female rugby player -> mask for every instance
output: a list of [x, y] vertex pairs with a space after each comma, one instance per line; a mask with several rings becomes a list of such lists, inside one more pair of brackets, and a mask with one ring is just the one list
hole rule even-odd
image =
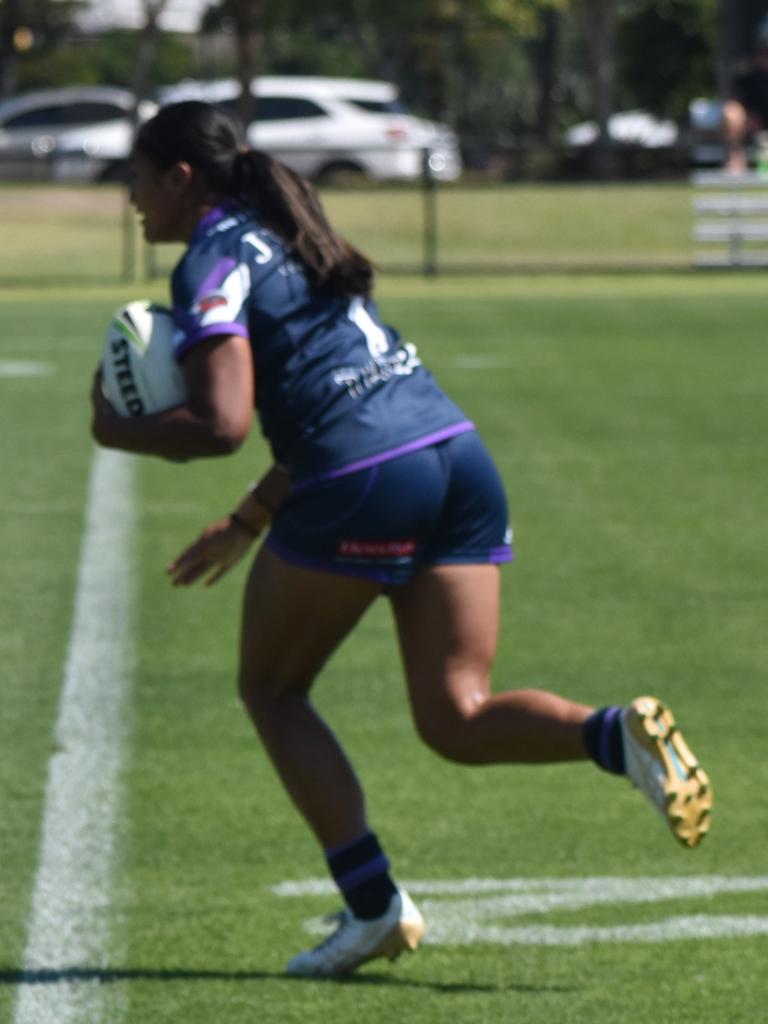
[[243, 146], [237, 126], [207, 103], [189, 102], [166, 107], [140, 129], [135, 147], [133, 199], [151, 243], [182, 242], [188, 247], [172, 275], [173, 306], [180, 337], [177, 354], [188, 382], [189, 401], [161, 414], [121, 419], [102, 395], [97, 374], [92, 394], [94, 438], [103, 445], [175, 459], [227, 454], [238, 448], [248, 433], [255, 407], [275, 462], [230, 514], [213, 522], [168, 568], [174, 585], [216, 581], [268, 530], [247, 579], [242, 622], [240, 681], [241, 697], [284, 786], [321, 845], [346, 906], [330, 939], [290, 960], [289, 974], [333, 977], [353, 970], [363, 962], [417, 947], [425, 926], [419, 911], [390, 875], [389, 862], [368, 822], [362, 788], [339, 743], [310, 701], [311, 688], [325, 661], [379, 595], [385, 594], [393, 609], [415, 725], [422, 739], [446, 758], [469, 764], [592, 760], [608, 771], [626, 775], [657, 806], [682, 844], [694, 846], [707, 829], [711, 798], [708, 781], [679, 734], [669, 710], [653, 697], [597, 711], [548, 692], [529, 690], [492, 694], [490, 681], [499, 625], [499, 564], [512, 559], [505, 495], [496, 470], [470, 419], [439, 389], [411, 346], [380, 321], [372, 297], [371, 263], [332, 229], [311, 186], [285, 166]]

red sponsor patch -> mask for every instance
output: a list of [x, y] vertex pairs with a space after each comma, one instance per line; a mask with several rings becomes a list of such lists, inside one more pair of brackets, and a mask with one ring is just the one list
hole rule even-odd
[[366, 558], [384, 558], [388, 559], [412, 556], [416, 548], [416, 539], [392, 540], [356, 540], [346, 539], [340, 541], [337, 551], [338, 556]]
[[227, 301], [225, 296], [218, 294], [213, 294], [203, 298], [196, 304], [196, 309], [199, 314], [204, 314], [215, 308], [226, 305]]

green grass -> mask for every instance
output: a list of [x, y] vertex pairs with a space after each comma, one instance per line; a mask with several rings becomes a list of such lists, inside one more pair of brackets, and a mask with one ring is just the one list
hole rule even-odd
[[[764, 683], [767, 671], [765, 515], [768, 498], [764, 280], [761, 275], [424, 281], [384, 279], [379, 303], [478, 424], [508, 483], [519, 562], [504, 570], [503, 627], [496, 673], [497, 686], [542, 685], [596, 705], [658, 690], [675, 707], [716, 785], [716, 814], [711, 837], [692, 854], [678, 848], [631, 788], [588, 767], [465, 769], [442, 762], [418, 743], [409, 720], [388, 607], [381, 601], [331, 663], [316, 696], [351, 752], [367, 788], [372, 819], [402, 879], [637, 877], [764, 874], [766, 810]], [[377, 963], [346, 984], [290, 982], [282, 974], [286, 959], [308, 939], [302, 922], [335, 907], [331, 897], [279, 898], [271, 885], [323, 876], [322, 858], [280, 790], [234, 697], [235, 649], [243, 568], [215, 591], [172, 592], [163, 576], [164, 563], [210, 518], [225, 510], [266, 461], [257, 436], [234, 458], [177, 467], [148, 459], [140, 463], [140, 598], [135, 640], [138, 656], [115, 885], [109, 910], [117, 933], [105, 990], [115, 1023], [370, 1022], [636, 1024], [672, 1017], [681, 1024], [761, 1020], [768, 992], [765, 937], [567, 946], [431, 945], [392, 968]], [[104, 325], [125, 290], [1, 291], [0, 360], [44, 362], [53, 372], [33, 378], [0, 377], [0, 525], [0, 650], [4, 654], [0, 704], [0, 892], [0, 1022], [11, 1022], [36, 860], [45, 776], [69, 630], [89, 461], [87, 392]], [[768, 891], [644, 905], [612, 904], [504, 920], [504, 925], [617, 926], [692, 914], [768, 916]]]
[[[513, 185], [508, 187], [448, 188], [437, 191], [437, 264], [443, 270], [590, 267], [687, 266], [692, 262], [690, 189], [684, 184], [646, 186], [606, 185], [548, 186]], [[366, 193], [329, 193], [324, 199], [335, 224], [385, 265], [420, 265], [423, 255], [420, 229], [423, 223], [423, 199], [418, 193], [382, 192], [373, 203]]]

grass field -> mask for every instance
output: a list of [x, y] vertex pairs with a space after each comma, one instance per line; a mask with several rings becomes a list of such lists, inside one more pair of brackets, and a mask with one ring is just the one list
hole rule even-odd
[[[108, 314], [131, 295], [119, 288], [0, 290], [0, 518], [3, 554], [0, 564], [0, 844], [0, 1023], [209, 1024], [418, 1021], [427, 1024], [611, 1024], [756, 1022], [766, 1015], [768, 907], [765, 715], [768, 467], [764, 277], [679, 275], [446, 281], [383, 280], [379, 303], [478, 424], [504, 473], [512, 508], [518, 563], [504, 570], [505, 603], [497, 686], [540, 685], [598, 705], [658, 691], [674, 706], [716, 787], [713, 833], [696, 852], [680, 849], [630, 786], [587, 767], [465, 769], [442, 762], [419, 744], [410, 725], [386, 602], [379, 603], [327, 669], [316, 696], [354, 757], [367, 788], [372, 821], [433, 925], [432, 942], [395, 965], [373, 964], [347, 983], [289, 981], [282, 973], [288, 957], [312, 939], [304, 925], [337, 905], [321, 885], [323, 860], [276, 783], [235, 699], [233, 682], [242, 568], [213, 591], [172, 592], [162, 567], [209, 518], [226, 510], [267, 457], [256, 435], [235, 458], [182, 466], [134, 460], [135, 483], [123, 498], [135, 510], [136, 538], [127, 563], [108, 547], [104, 572], [118, 558], [110, 590], [134, 594], [132, 615], [119, 622], [93, 622], [93, 661], [113, 631], [126, 630], [130, 653], [115, 670], [128, 678], [122, 737], [101, 737], [121, 758], [114, 786], [92, 800], [89, 777], [57, 842], [65, 854], [83, 814], [114, 826], [107, 887], [90, 893], [91, 851], [73, 863], [83, 889], [46, 895], [56, 907], [69, 897], [75, 922], [52, 913], [44, 930], [59, 959], [24, 962], [36, 884], [49, 761], [68, 752], [53, 732], [70, 643], [93, 448], [87, 434], [89, 378]], [[81, 715], [85, 738], [103, 703], [95, 698]], [[20, 1010], [23, 991], [39, 1001], [39, 1014]]]

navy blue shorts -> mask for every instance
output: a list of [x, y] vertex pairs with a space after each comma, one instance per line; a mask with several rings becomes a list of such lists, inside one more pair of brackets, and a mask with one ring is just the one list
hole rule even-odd
[[456, 563], [498, 563], [513, 560], [505, 492], [496, 468], [478, 433], [471, 431], [359, 471], [294, 491], [275, 517], [266, 543], [281, 557], [294, 564], [338, 574], [351, 575], [390, 585], [407, 583], [419, 566]]

